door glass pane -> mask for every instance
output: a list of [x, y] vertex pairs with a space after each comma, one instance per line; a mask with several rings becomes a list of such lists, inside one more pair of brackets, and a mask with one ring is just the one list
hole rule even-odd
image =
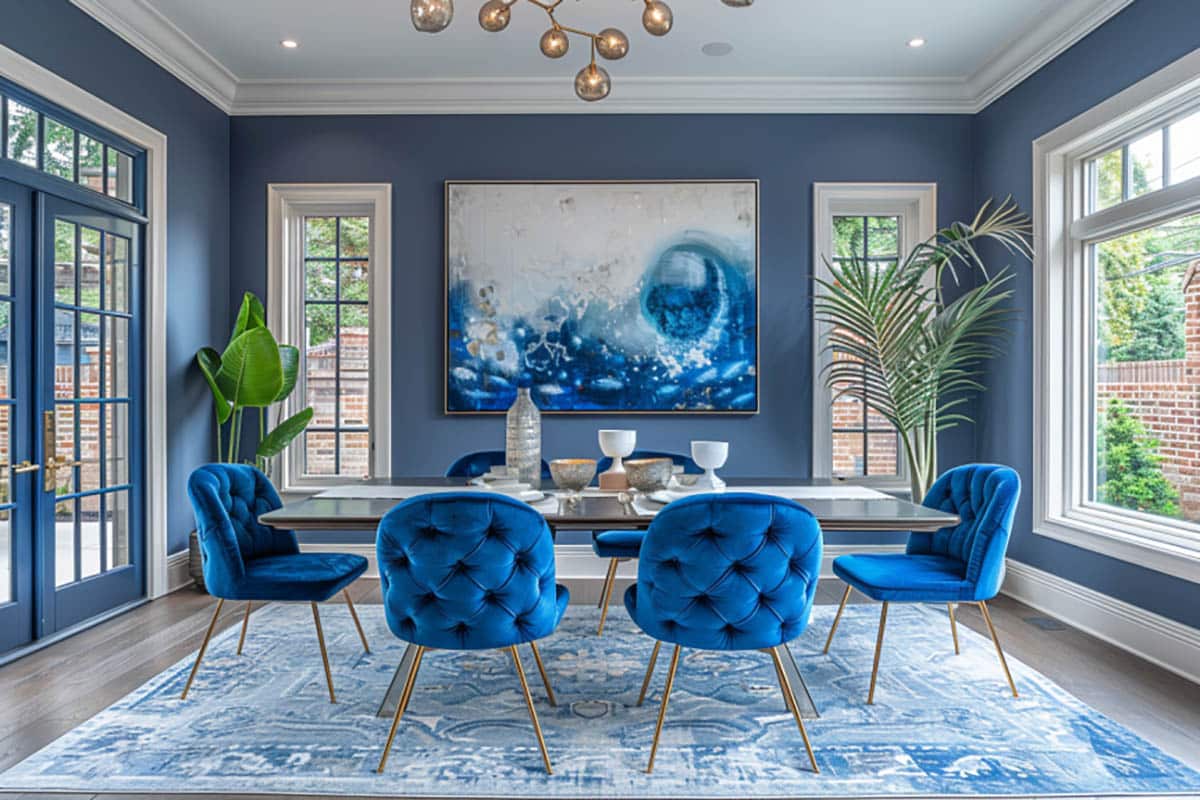
[[79, 288], [78, 305], [93, 308], [100, 308], [100, 286], [101, 232], [91, 228], [80, 226]]
[[55, 357], [54, 372], [55, 398], [72, 399], [78, 396], [75, 383], [75, 312], [58, 308], [55, 312], [55, 323], [54, 327], [55, 337], [54, 349]]
[[342, 326], [339, 333], [340, 369], [340, 391], [338, 399], [341, 426], [367, 426], [369, 413], [369, 333], [367, 308], [363, 306], [342, 306], [341, 313]]
[[0, 404], [0, 466], [0, 506], [13, 502], [10, 485], [10, 459], [13, 454], [11, 448], [11, 406], [7, 404]]
[[107, 148], [107, 194], [129, 204], [133, 202], [133, 161], [131, 157], [113, 148]]
[[32, 167], [37, 166], [37, 113], [30, 108], [10, 98], [7, 100], [8, 122], [8, 138], [6, 152], [8, 157]]
[[8, 204], [0, 203], [0, 295], [6, 295], [10, 293], [9, 278], [11, 263], [11, 238], [12, 210]]
[[56, 587], [71, 583], [75, 580], [76, 563], [75, 554], [76, 513], [76, 500], [67, 500], [56, 503], [54, 516], [55, 524], [55, 583]]
[[129, 320], [120, 317], [104, 316], [101, 321], [104, 328], [104, 378], [103, 396], [109, 398], [129, 398], [128, 355]]
[[336, 346], [333, 331], [336, 320], [336, 307], [331, 304], [311, 304], [306, 307], [307, 345], [305, 356], [305, 382], [306, 402], [314, 408], [314, 416], [311, 424], [315, 427], [333, 427], [336, 423]]
[[336, 469], [336, 434], [332, 432], [316, 431], [308, 431], [305, 435], [305, 474], [316, 476], [337, 474]]
[[129, 484], [129, 472], [128, 447], [130, 434], [129, 425], [129, 406], [124, 403], [113, 403], [105, 406], [105, 468], [104, 483], [106, 487], [123, 486]]
[[[76, 451], [76, 417], [74, 404], [60, 403], [56, 405], [56, 456], [59, 463], [69, 464], [77, 460]], [[59, 495], [72, 494], [79, 491], [76, 479], [76, 470], [70, 467], [56, 469], [56, 490]]]
[[77, 177], [77, 183], [97, 192], [103, 192], [103, 144], [81, 133], [78, 140], [79, 156], [79, 171]]
[[101, 489], [100, 481], [101, 463], [100, 450], [101, 412], [99, 404], [86, 403], [78, 405], [79, 425], [79, 453], [78, 460], [83, 463], [77, 468], [79, 472], [79, 491], [86, 492]]
[[47, 117], [44, 121], [43, 164], [44, 171], [67, 180], [74, 180], [74, 174], [75, 144], [74, 139], [75, 133], [72, 128]]
[[0, 398], [7, 398], [12, 396], [10, 382], [11, 332], [10, 328], [11, 310], [11, 301], [0, 301]]
[[12, 565], [13, 561], [12, 550], [11, 521], [11, 510], [5, 509], [0, 511], [0, 604], [11, 602], [13, 598], [13, 582]]
[[101, 551], [100, 528], [100, 495], [91, 495], [79, 499], [80, 517], [79, 521], [80, 535], [80, 577], [85, 578], [99, 574], [101, 570]]
[[96, 398], [100, 396], [100, 315], [80, 312], [79, 317], [79, 345], [77, 397], [86, 398]]
[[129, 310], [129, 239], [105, 233], [104, 296], [104, 309], [124, 312]]
[[77, 225], [61, 220], [55, 220], [55, 301], [67, 304], [75, 304], [76, 240]]
[[104, 512], [107, 553], [107, 562], [109, 569], [130, 564], [130, 533], [131, 525], [129, 509], [129, 493], [127, 490], [104, 494]]

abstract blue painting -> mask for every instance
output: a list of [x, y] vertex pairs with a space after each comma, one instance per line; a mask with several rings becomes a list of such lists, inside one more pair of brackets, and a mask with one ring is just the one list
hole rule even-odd
[[446, 183], [446, 413], [500, 412], [512, 405], [519, 384], [530, 385], [534, 401], [544, 412], [755, 413], [758, 409], [758, 183], [750, 181]]

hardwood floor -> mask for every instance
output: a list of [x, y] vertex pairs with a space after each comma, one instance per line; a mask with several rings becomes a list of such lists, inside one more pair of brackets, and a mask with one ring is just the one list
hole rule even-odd
[[[0, 772], [53, 741], [198, 648], [215, 601], [188, 588], [139, 608], [0, 669]], [[1050, 624], [1050, 630], [1035, 623], [1044, 619], [1038, 612], [1003, 596], [991, 604], [993, 618], [1007, 652], [1035, 668], [1101, 712], [1123, 724], [1182, 761], [1200, 770], [1200, 686], [1074, 629]], [[378, 581], [363, 579], [350, 588], [355, 603], [380, 603]], [[47, 794], [16, 795], [0, 792], [0, 797], [83, 800], [94, 797], [110, 800], [129, 795]], [[816, 596], [819, 604], [837, 604], [843, 588], [831, 581], [823, 581]], [[960, 623], [986, 635], [983, 619], [974, 608], [963, 606], [958, 613]], [[243, 605], [230, 602], [218, 622], [218, 631], [240, 623]], [[595, 602], [594, 587], [580, 587], [579, 600]], [[171, 800], [182, 800], [191, 795], [174, 795]], [[203, 795], [204, 800], [216, 800], [215, 795]]]

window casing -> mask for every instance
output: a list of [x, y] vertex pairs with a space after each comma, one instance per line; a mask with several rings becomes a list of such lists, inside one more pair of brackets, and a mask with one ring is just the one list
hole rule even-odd
[[1190, 423], [1196, 411], [1183, 407], [1200, 398], [1200, 384], [1190, 364], [1193, 348], [1200, 357], [1200, 341], [1190, 342], [1186, 320], [1200, 312], [1190, 301], [1200, 284], [1192, 285], [1190, 269], [1200, 269], [1200, 50], [1172, 64], [1034, 142], [1035, 230], [1034, 529], [1037, 533], [1176, 576], [1200, 582], [1200, 516], [1185, 510], [1181, 502], [1188, 486], [1165, 486], [1163, 478], [1179, 480], [1171, 461], [1200, 446], [1174, 433]]
[[295, 344], [301, 351], [300, 378], [281, 415], [294, 414], [307, 405], [314, 407], [314, 419], [304, 435], [295, 441], [273, 467], [274, 478], [285, 492], [305, 492], [333, 484], [386, 475], [390, 472], [390, 427], [389, 423], [391, 267], [390, 185], [273, 185], [269, 187], [269, 253], [268, 322], [280, 341]]
[[[906, 184], [818, 183], [814, 185], [814, 233], [813, 275], [828, 280], [831, 276], [825, 259], [837, 262], [856, 257], [882, 265], [903, 257], [916, 243], [932, 236], [936, 229], [936, 184]], [[832, 356], [823, 350], [828, 336], [828, 327], [814, 322], [812, 476], [831, 477], [890, 488], [908, 489], [907, 466], [897, 445], [897, 435], [886, 421], [856, 401], [844, 397], [835, 403], [824, 381], [824, 371]]]

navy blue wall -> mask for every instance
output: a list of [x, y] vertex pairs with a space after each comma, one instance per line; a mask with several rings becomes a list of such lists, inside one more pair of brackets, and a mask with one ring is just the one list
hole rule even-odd
[[[400, 116], [300, 118], [236, 117], [231, 122], [231, 304], [245, 291], [266, 292], [266, 183], [332, 181], [391, 182], [393, 187], [393, 473], [436, 474], [464, 450], [503, 447], [503, 418], [443, 416], [443, 181], [447, 179], [594, 179], [757, 178], [761, 180], [761, 414], [751, 417], [545, 417], [542, 449], [548, 457], [597, 454], [596, 430], [616, 425], [635, 427], [644, 446], [685, 451], [691, 438], [720, 438], [732, 441], [728, 472], [746, 475], [807, 475], [810, 467], [811, 411], [811, 315], [808, 303], [812, 246], [811, 199], [813, 181], [937, 181], [940, 220], [961, 219], [972, 211], [970, 117], [964, 116], [602, 116]], [[968, 428], [945, 437], [946, 464], [969, 458], [974, 434]]]
[[[1200, 46], [1200, 5], [1194, 0], [1139, 0], [976, 116], [974, 122], [975, 199], [1011, 193], [1024, 208], [1032, 210], [1032, 140]], [[1013, 558], [1193, 626], [1200, 626], [1200, 606], [1196, 602], [1196, 585], [1087, 551], [1032, 533], [1032, 397], [1032, 329], [1033, 307], [1031, 271], [1027, 264], [1020, 272], [1015, 302], [1022, 312], [1016, 338], [1006, 357], [992, 363], [988, 382], [992, 389], [979, 400], [976, 449], [980, 459], [1012, 464], [1020, 470], [1026, 488], [1010, 551]]]
[[194, 525], [186, 495], [186, 478], [192, 467], [210, 459], [213, 446], [212, 411], [203, 382], [191, 365], [197, 347], [226, 339], [228, 332], [228, 261], [229, 119], [224, 113], [65, 0], [4, 0], [0, 42], [151, 126], [168, 136], [168, 313], [167, 321], [169, 550], [185, 549], [187, 534]]

